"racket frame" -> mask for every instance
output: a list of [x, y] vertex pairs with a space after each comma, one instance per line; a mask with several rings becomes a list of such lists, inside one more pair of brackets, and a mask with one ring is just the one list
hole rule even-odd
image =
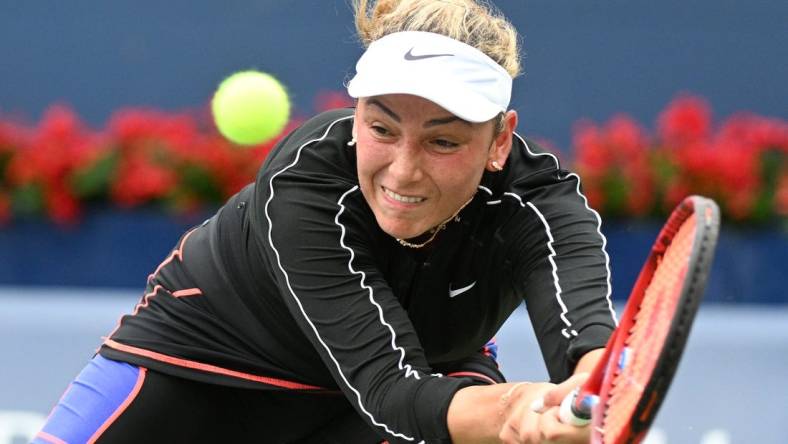
[[[627, 336], [618, 332], [628, 332], [633, 326], [637, 312], [663, 255], [681, 226], [692, 214], [696, 214], [696, 226], [688, 269], [682, 287], [678, 303], [664, 345], [656, 362], [650, 378], [634, 410], [624, 434], [615, 443], [638, 443], [644, 438], [666, 394], [675, 373], [703, 294], [715, 249], [719, 230], [719, 209], [712, 200], [699, 196], [689, 196], [675, 209], [660, 232], [637, 279], [618, 326], [609, 339], [604, 352], [586, 383], [575, 392], [571, 401], [571, 413], [576, 418], [569, 423], [582, 424], [590, 415], [592, 430], [592, 443], [603, 443], [603, 431], [600, 427], [613, 380], [619, 370]], [[598, 400], [589, 413], [582, 402], [590, 396], [598, 396]]]

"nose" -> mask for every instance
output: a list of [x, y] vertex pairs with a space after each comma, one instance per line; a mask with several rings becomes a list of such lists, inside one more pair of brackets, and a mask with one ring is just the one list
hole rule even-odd
[[417, 141], [405, 138], [395, 147], [393, 157], [388, 169], [391, 176], [397, 180], [399, 184], [405, 184], [419, 181], [423, 176], [422, 150]]

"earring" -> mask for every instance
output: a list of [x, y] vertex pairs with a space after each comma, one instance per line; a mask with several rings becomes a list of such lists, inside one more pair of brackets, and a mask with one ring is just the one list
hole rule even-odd
[[497, 171], [502, 171], [503, 169], [503, 167], [495, 160], [491, 162], [492, 167]]
[[354, 146], [355, 146], [356, 142], [355, 138], [352, 138], [348, 143], [347, 141], [347, 146], [351, 147]]

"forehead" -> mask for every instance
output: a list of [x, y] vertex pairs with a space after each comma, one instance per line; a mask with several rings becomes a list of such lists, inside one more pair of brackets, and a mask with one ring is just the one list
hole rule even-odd
[[432, 101], [419, 96], [408, 94], [387, 94], [375, 96], [360, 98], [360, 102], [368, 105], [371, 103], [381, 103], [390, 107], [400, 107], [405, 108], [410, 107], [435, 112], [439, 112], [447, 115], [451, 115], [451, 113]]
[[364, 98], [359, 99], [359, 107], [366, 111], [370, 111], [374, 113], [381, 113], [387, 115], [396, 121], [401, 122], [404, 120], [422, 120], [428, 123], [432, 126], [437, 124], [460, 123], [464, 126], [472, 127], [478, 125], [460, 118], [433, 102], [418, 96], [406, 94], [389, 94]]

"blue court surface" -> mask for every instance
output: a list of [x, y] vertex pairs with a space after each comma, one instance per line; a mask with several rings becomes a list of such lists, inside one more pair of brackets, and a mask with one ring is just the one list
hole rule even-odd
[[[745, 443], [784, 444], [788, 435], [788, 391], [784, 387], [784, 379], [788, 372], [788, 306], [706, 305], [702, 306], [676, 377], [656, 422], [656, 429], [646, 442], [650, 444], [683, 443], [719, 444]], [[71, 380], [82, 368], [101, 342], [101, 337], [110, 332], [122, 314], [131, 311], [142, 292], [112, 289], [14, 288], [0, 287], [0, 444], [25, 442], [25, 437], [35, 430]], [[500, 363], [509, 380], [544, 380], [546, 374], [524, 309], [519, 309], [498, 335]]]

